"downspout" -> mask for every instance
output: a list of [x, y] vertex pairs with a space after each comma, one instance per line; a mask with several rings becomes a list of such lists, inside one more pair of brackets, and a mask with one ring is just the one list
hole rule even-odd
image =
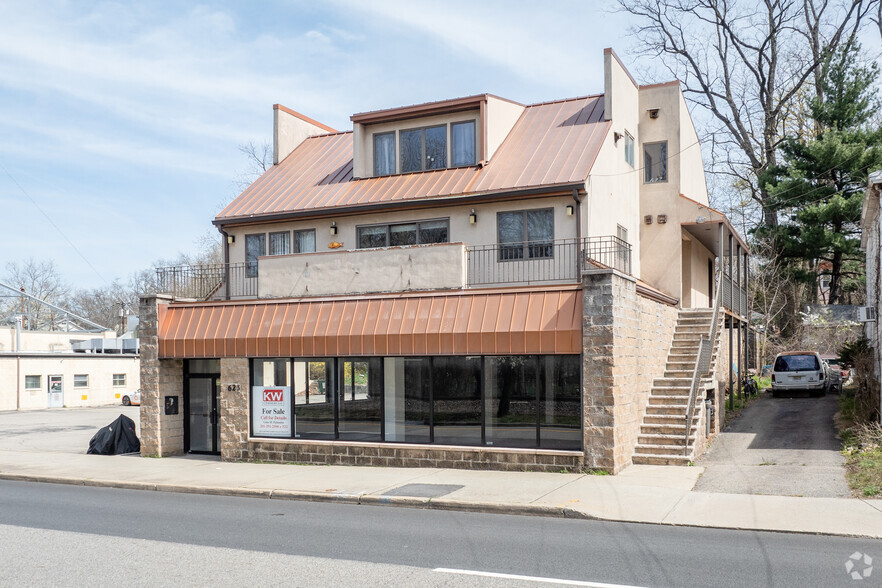
[[220, 226], [217, 227], [222, 236], [223, 245], [224, 271], [224, 295], [226, 300], [230, 300], [230, 274], [229, 234]]
[[581, 275], [583, 251], [582, 250], [582, 222], [581, 207], [582, 201], [577, 188], [574, 188], [572, 194], [573, 199], [575, 203], [576, 228], [577, 258], [577, 276]]

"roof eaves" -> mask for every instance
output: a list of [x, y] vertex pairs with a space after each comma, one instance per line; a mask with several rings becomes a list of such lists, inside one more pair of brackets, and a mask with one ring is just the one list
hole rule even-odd
[[544, 196], [560, 193], [568, 193], [574, 190], [584, 191], [585, 187], [584, 181], [535, 186], [512, 189], [507, 189], [467, 194], [446, 195], [380, 202], [339, 206], [334, 206], [297, 211], [290, 211], [262, 214], [253, 214], [225, 217], [217, 217], [211, 222], [217, 227], [233, 225], [324, 217], [336, 215], [348, 215], [395, 209], [426, 208], [436, 206], [453, 206], [464, 203], [482, 201], [490, 201], [506, 198]]

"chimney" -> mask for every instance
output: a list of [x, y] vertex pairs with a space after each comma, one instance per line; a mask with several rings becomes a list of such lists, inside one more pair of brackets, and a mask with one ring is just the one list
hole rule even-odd
[[277, 164], [285, 158], [308, 137], [322, 134], [338, 132], [336, 130], [311, 119], [279, 104], [274, 104], [273, 159], [273, 165]]

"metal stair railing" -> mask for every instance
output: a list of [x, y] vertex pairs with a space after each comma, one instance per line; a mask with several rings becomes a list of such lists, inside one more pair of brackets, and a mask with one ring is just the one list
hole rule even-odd
[[716, 342], [719, 320], [720, 298], [722, 289], [722, 269], [717, 258], [716, 263], [716, 291], [713, 304], [714, 312], [709, 337], [702, 334], [699, 343], [699, 348], [694, 369], [685, 418], [684, 456], [689, 454], [689, 440], [691, 433], [693, 416], [700, 379], [710, 371], [710, 364], [714, 347]]

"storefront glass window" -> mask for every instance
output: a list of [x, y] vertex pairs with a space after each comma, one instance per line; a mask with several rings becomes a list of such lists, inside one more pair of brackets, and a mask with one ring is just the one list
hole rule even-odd
[[537, 447], [537, 356], [503, 356], [501, 357], [486, 357], [485, 362], [485, 439], [487, 445], [510, 447]]
[[579, 356], [543, 356], [541, 360], [543, 385], [540, 389], [540, 447], [548, 449], [556, 449], [577, 450], [581, 448], [581, 404], [580, 365]]
[[480, 445], [482, 441], [481, 432], [482, 413], [481, 400], [481, 357], [435, 357], [433, 361], [433, 407], [434, 443], [454, 445]]
[[363, 441], [382, 441], [382, 401], [383, 397], [382, 358], [353, 359], [347, 358], [338, 361], [340, 383], [338, 401], [339, 407], [338, 438], [342, 440]]

